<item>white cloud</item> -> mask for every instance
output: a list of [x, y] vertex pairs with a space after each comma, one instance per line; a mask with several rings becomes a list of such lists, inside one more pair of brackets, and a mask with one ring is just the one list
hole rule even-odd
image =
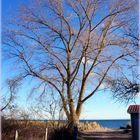
[[103, 83], [102, 83], [99, 88], [99, 89], [103, 89], [107, 86]]
[[140, 92], [138, 92], [136, 96], [136, 97], [140, 98]]
[[[93, 63], [91, 59], [90, 61], [88, 58], [87, 63], [88, 64], [92, 64]], [[84, 65], [85, 61], [85, 57], [82, 58], [82, 62]]]
[[85, 57], [82, 58], [82, 63], [85, 63]]

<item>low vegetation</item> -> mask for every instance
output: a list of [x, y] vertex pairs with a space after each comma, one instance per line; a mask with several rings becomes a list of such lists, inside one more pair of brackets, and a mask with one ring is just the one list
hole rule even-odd
[[[72, 140], [74, 136], [72, 131], [69, 131], [69, 130], [64, 122], [58, 122], [54, 121], [50, 122], [32, 121], [10, 120], [8, 120], [2, 119], [2, 139], [5, 140], [12, 140], [14, 139], [16, 130], [18, 131], [19, 136], [19, 140], [40, 140], [45, 139], [45, 136], [46, 128], [48, 128], [48, 140], [56, 140], [60, 139], [66, 140], [64, 139], [71, 140]], [[97, 129], [101, 128], [101, 126], [95, 122], [91, 123], [79, 123], [79, 125], [78, 127], [80, 131], [83, 131]]]
[[79, 130], [84, 131], [91, 130], [104, 128], [98, 124], [99, 123], [93, 122], [91, 123], [80, 123], [78, 127], [79, 129]]

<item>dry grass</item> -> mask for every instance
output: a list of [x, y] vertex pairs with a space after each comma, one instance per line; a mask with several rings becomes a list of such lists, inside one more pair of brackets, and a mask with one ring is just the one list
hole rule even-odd
[[[73, 135], [69, 130], [64, 127], [64, 123], [52, 122], [48, 122], [30, 121], [26, 121], [8, 120], [3, 120], [2, 123], [2, 140], [14, 140], [16, 130], [17, 130], [19, 135], [19, 139], [17, 140], [44, 140], [45, 138], [46, 127], [47, 129], [48, 127], [48, 140], [56, 140], [60, 139], [66, 140], [64, 139], [71, 140], [72, 140]], [[68, 137], [69, 139], [66, 138]]]
[[78, 127], [80, 131], [88, 131], [98, 129], [102, 129], [102, 125], [101, 127], [98, 123], [95, 122], [91, 122], [93, 123], [79, 123]]

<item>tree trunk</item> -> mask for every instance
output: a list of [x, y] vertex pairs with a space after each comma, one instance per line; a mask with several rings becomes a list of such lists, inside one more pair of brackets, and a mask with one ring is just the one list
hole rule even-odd
[[71, 115], [68, 121], [68, 128], [72, 129], [73, 131], [74, 127], [77, 127], [79, 122], [79, 118], [76, 114], [72, 116]]

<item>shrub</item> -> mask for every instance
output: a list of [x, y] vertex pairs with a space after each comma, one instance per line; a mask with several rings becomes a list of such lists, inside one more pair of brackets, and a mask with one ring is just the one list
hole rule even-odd
[[88, 130], [98, 129], [102, 128], [98, 123], [94, 122], [90, 123], [79, 123], [79, 127], [78, 125], [79, 130], [83, 130], [81, 131]]
[[57, 128], [51, 131], [50, 132], [48, 136], [48, 140], [73, 140], [74, 139], [73, 134], [74, 133], [67, 128], [63, 127], [60, 128]]

